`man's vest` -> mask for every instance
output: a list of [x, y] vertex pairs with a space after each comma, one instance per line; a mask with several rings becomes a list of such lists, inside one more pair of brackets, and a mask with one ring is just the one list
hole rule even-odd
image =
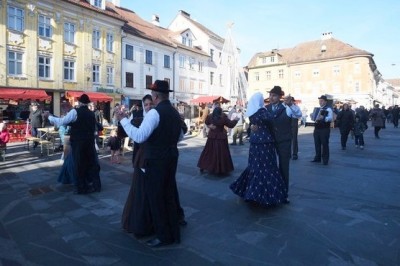
[[96, 121], [95, 117], [94, 112], [90, 111], [87, 106], [82, 106], [76, 109], [77, 115], [77, 120], [70, 124], [71, 128], [70, 133], [70, 139], [71, 141], [76, 140], [89, 140], [94, 141], [94, 136]]

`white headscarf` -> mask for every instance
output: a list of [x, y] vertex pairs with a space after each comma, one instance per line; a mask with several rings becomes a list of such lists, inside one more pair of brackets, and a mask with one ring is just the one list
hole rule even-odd
[[246, 114], [247, 118], [251, 116], [259, 110], [259, 109], [264, 108], [264, 97], [262, 93], [260, 92], [256, 92], [256, 93], [252, 95], [248, 102]]

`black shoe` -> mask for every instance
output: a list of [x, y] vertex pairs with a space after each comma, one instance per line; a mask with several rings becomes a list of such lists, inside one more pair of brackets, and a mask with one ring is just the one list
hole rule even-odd
[[146, 241], [146, 245], [149, 247], [154, 248], [162, 247], [163, 246], [170, 245], [174, 243], [173, 241], [167, 242], [163, 242], [158, 239], [159, 238], [156, 238]]
[[346, 150], [346, 147], [342, 147], [342, 150]]
[[87, 191], [83, 190], [74, 190], [74, 192], [72, 193], [82, 195], [84, 194], [87, 194]]
[[297, 155], [293, 155], [292, 158], [292, 160], [297, 160], [298, 158], [298, 156]]
[[239, 145], [244, 145], [244, 143], [242, 142], [240, 142]]
[[323, 165], [328, 165], [328, 161], [325, 161], [324, 160]]
[[309, 162], [315, 162], [320, 163], [322, 161], [320, 160], [315, 159]]
[[183, 218], [182, 217], [179, 221], [179, 225], [182, 226], [186, 226], [187, 224], [186, 220]]
[[289, 204], [290, 202], [289, 198], [287, 198], [282, 202], [285, 204]]

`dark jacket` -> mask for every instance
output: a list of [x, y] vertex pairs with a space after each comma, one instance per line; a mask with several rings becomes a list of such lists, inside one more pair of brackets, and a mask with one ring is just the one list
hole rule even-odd
[[267, 105], [266, 107], [269, 112], [273, 114], [272, 127], [272, 133], [277, 143], [285, 141], [291, 141], [292, 137], [292, 121], [291, 117], [287, 116], [286, 112], [286, 108], [281, 104], [283, 103], [279, 103], [278, 108], [274, 113], [272, 110], [272, 104]]
[[353, 110], [347, 109], [349, 110], [344, 110], [340, 111], [337, 117], [337, 125], [340, 129], [340, 131], [344, 133], [347, 132], [353, 128], [354, 124], [354, 115], [352, 111]]
[[43, 124], [42, 111], [38, 109], [35, 111], [30, 113], [29, 117], [31, 125], [34, 128], [38, 128], [43, 127]]

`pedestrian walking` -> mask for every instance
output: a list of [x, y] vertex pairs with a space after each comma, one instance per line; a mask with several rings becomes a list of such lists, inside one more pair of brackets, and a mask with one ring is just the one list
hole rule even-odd
[[342, 151], [346, 149], [347, 140], [351, 130], [353, 129], [354, 123], [354, 114], [347, 103], [346, 103], [344, 104], [343, 105], [342, 110], [338, 113], [336, 123], [337, 127], [339, 127], [341, 138], [341, 145]]
[[380, 107], [379, 109], [379, 104], [376, 104], [372, 110], [371, 111], [369, 117], [370, 115], [371, 121], [371, 126], [374, 127], [374, 134], [376, 139], [378, 139], [380, 138], [379, 133], [380, 130], [385, 127], [385, 123], [386, 117], [383, 110]]
[[353, 129], [355, 140], [356, 149], [357, 148], [364, 149], [364, 139], [363, 135], [365, 131], [367, 128], [364, 122], [363, 123], [358, 115], [355, 116], [355, 121]]

